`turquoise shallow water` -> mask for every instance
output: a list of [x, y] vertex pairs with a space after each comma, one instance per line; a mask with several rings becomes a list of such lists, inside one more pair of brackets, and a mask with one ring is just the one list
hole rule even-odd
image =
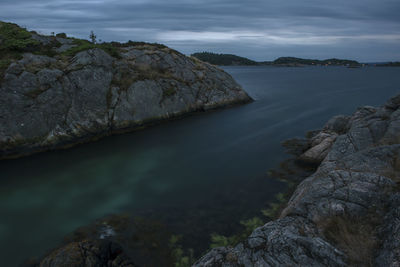
[[234, 227], [230, 227], [231, 223], [257, 215], [275, 195], [285, 189], [285, 185], [268, 177], [265, 173], [287, 157], [279, 143], [286, 139], [303, 135], [306, 131], [321, 127], [331, 116], [339, 114], [351, 114], [360, 105], [381, 105], [390, 97], [400, 92], [400, 68], [372, 68], [350, 69], [342, 67], [279, 68], [275, 67], [224, 67], [234, 77], [256, 101], [247, 105], [192, 116], [139, 131], [105, 138], [97, 142], [83, 145], [67, 150], [42, 153], [21, 159], [0, 161], [0, 256], [3, 266], [15, 266], [28, 257], [40, 255], [60, 242], [64, 236], [78, 227], [86, 225], [105, 215], [123, 213], [159, 217], [174, 231], [189, 233], [191, 238], [198, 240], [198, 247], [206, 246], [210, 232], [230, 233]]

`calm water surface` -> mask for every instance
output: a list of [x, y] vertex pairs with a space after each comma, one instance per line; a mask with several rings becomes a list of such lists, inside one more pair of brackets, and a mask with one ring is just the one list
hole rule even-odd
[[360, 105], [381, 105], [390, 97], [400, 92], [400, 68], [371, 68], [351, 69], [340, 67], [281, 68], [271, 67], [224, 67], [256, 101], [250, 104], [209, 113], [200, 114], [135, 132], [106, 138], [94, 143], [86, 144], [67, 150], [43, 153], [20, 159], [0, 162], [0, 257], [2, 266], [15, 266], [28, 257], [40, 255], [58, 244], [64, 236], [77, 228], [109, 214], [128, 213], [135, 215], [150, 214], [163, 220], [176, 232], [180, 231], [192, 238], [198, 238], [205, 246], [211, 232], [230, 234], [231, 223], [257, 215], [274, 196], [285, 189], [285, 185], [268, 177], [265, 172], [276, 167], [286, 156], [280, 142], [286, 139], [303, 135], [307, 130], [320, 128], [331, 116], [339, 114], [351, 114]]

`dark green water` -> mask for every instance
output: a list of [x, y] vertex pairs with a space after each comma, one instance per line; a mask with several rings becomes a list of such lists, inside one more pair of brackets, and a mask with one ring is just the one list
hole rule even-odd
[[15, 266], [28, 257], [39, 256], [59, 243], [65, 235], [106, 215], [122, 213], [137, 215], [150, 215], [163, 221], [175, 232], [181, 231], [189, 238], [197, 239], [199, 248], [206, 245], [210, 232], [229, 234], [233, 229], [231, 223], [257, 215], [275, 195], [285, 189], [285, 185], [268, 177], [266, 173], [270, 168], [275, 168], [286, 156], [279, 142], [297, 136], [303, 136], [306, 131], [321, 127], [332, 115], [352, 113], [360, 105], [381, 105], [390, 97], [400, 92], [400, 68], [370, 68], [352, 69], [337, 67], [280, 68], [272, 67], [225, 67], [226, 71], [234, 77], [256, 101], [247, 105], [197, 115], [163, 124], [140, 131], [106, 138], [94, 143], [86, 144], [67, 150], [43, 153], [20, 159], [0, 162], [0, 252], [1, 266]]

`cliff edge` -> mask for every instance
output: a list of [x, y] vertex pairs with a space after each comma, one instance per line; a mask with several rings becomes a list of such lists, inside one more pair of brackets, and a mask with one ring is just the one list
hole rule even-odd
[[374, 266], [400, 266], [400, 193], [399, 189], [400, 173], [400, 94], [378, 109], [370, 106], [360, 108], [351, 116], [337, 116], [331, 119], [322, 130], [308, 139], [309, 148], [299, 157], [303, 161], [320, 164], [316, 172], [301, 182], [278, 219], [258, 228], [243, 242], [232, 248], [221, 247], [212, 250], [200, 259], [194, 266]]
[[65, 33], [54, 36], [44, 36], [33, 32], [29, 32], [11, 23], [0, 22], [0, 158], [7, 158], [76, 144], [121, 131], [130, 130], [151, 122], [183, 115], [190, 112], [206, 110], [232, 104], [249, 102], [251, 99], [229, 74], [214, 66], [186, 56], [163, 45], [133, 42], [93, 44], [88, 41], [66, 37]]

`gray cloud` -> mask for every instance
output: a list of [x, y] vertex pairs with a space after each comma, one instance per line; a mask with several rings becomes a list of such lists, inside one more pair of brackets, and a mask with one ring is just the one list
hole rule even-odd
[[99, 38], [106, 41], [114, 40], [118, 41], [137, 40], [164, 43], [185, 53], [207, 50], [219, 52], [240, 54], [258, 60], [268, 60], [287, 55], [317, 58], [337, 57], [352, 58], [363, 61], [390, 60], [400, 60], [400, 15], [400, 0], [338, 0], [334, 1], [312, 0], [288, 0], [284, 1], [274, 0], [206, 0], [200, 1], [186, 0], [15, 0], [1, 0], [0, 19], [14, 22], [47, 34], [51, 32], [65, 32], [76, 37], [87, 38], [89, 31], [94, 30]]

